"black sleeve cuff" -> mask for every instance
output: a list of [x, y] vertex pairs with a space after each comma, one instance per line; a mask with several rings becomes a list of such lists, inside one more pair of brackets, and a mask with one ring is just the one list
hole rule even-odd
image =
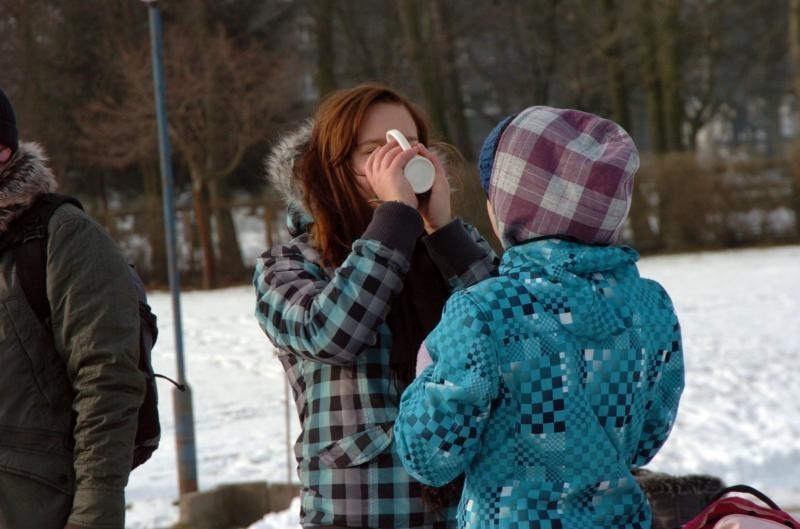
[[403, 253], [410, 260], [417, 240], [424, 231], [424, 224], [421, 216], [417, 210], [400, 202], [386, 202], [375, 209], [372, 220], [362, 236], [363, 239], [378, 240], [386, 245]]
[[472, 238], [459, 218], [455, 218], [438, 230], [428, 236], [424, 237], [423, 241], [427, 248], [430, 256], [446, 279], [463, 274], [472, 263], [481, 259], [486, 255], [486, 251]]

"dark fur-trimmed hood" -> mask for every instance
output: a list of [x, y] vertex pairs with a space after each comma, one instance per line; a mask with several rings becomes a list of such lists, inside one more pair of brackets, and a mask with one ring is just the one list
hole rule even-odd
[[38, 195], [55, 191], [57, 187], [55, 176], [47, 165], [47, 157], [43, 150], [37, 143], [21, 143], [18, 149], [7, 166], [0, 171], [0, 233], [4, 233], [10, 223], [31, 204]]
[[313, 126], [313, 120], [309, 119], [280, 139], [274, 146], [265, 160], [266, 179], [282, 196], [288, 207], [305, 216], [309, 216], [301, 187], [294, 173], [295, 163], [307, 148]]

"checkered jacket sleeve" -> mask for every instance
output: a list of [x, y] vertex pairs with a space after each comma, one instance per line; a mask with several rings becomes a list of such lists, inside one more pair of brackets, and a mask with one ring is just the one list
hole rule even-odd
[[474, 226], [465, 223], [457, 218], [432, 234], [422, 239], [425, 244], [432, 259], [449, 285], [452, 292], [462, 290], [494, 274], [499, 264], [499, 259], [491, 247]]
[[646, 405], [646, 413], [641, 435], [632, 466], [644, 466], [653, 458], [665, 442], [676, 420], [679, 401], [684, 385], [683, 352], [680, 326], [672, 304], [666, 293], [661, 291], [672, 317], [672, 335], [670, 345], [660, 352], [655, 365], [650, 368], [648, 379], [653, 381], [652, 396]]
[[490, 412], [491, 404], [499, 392], [498, 360], [487, 318], [467, 293], [458, 293], [448, 301], [442, 320], [426, 340], [426, 346], [434, 363], [428, 366], [404, 392], [394, 430], [401, 461], [408, 472], [421, 482], [435, 486], [443, 486], [464, 472], [480, 448], [479, 441]]
[[365, 345], [374, 345], [379, 326], [389, 311], [391, 299], [401, 290], [404, 276], [410, 265], [405, 254], [378, 241], [361, 239], [355, 242], [351, 253], [330, 278], [318, 263], [306, 256], [300, 243], [278, 246], [267, 252], [257, 264], [254, 281], [257, 292], [256, 318], [273, 344], [308, 359], [335, 365], [352, 364]]

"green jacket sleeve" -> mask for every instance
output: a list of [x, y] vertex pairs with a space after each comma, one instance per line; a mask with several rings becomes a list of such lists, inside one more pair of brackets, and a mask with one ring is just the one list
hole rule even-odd
[[47, 291], [51, 306], [53, 334], [56, 348], [66, 362], [68, 376], [74, 390], [73, 410], [77, 413], [73, 432], [75, 443], [73, 460], [76, 477], [76, 490], [69, 522], [92, 529], [123, 528], [125, 512], [124, 491], [130, 469], [138, 409], [144, 397], [145, 380], [138, 368], [139, 327], [138, 302], [125, 259], [115, 244], [100, 226], [74, 207], [65, 206], [56, 211], [50, 221], [47, 263]]

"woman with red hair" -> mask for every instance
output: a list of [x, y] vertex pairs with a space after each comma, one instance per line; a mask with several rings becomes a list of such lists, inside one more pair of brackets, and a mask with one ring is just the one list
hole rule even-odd
[[[428, 332], [435, 327], [449, 293], [487, 277], [496, 267], [496, 256], [475, 229], [452, 217], [447, 174], [437, 155], [429, 149], [429, 125], [420, 111], [404, 97], [383, 85], [366, 84], [333, 93], [322, 102], [313, 121], [281, 140], [267, 162], [269, 178], [283, 193], [289, 206], [289, 228], [294, 240], [266, 251], [257, 265], [254, 281], [257, 292], [256, 318], [275, 347], [292, 387], [302, 430], [295, 448], [302, 485], [301, 520], [304, 527], [408, 528], [451, 527], [454, 523], [454, 508], [460, 496], [460, 484], [440, 489], [425, 488], [405, 471], [396, 451], [392, 430], [402, 392], [414, 377], [417, 350]], [[403, 174], [404, 166], [416, 155], [430, 160], [436, 170], [431, 191], [417, 196]], [[403, 132], [412, 147], [406, 150], [385, 137], [391, 128]]]

